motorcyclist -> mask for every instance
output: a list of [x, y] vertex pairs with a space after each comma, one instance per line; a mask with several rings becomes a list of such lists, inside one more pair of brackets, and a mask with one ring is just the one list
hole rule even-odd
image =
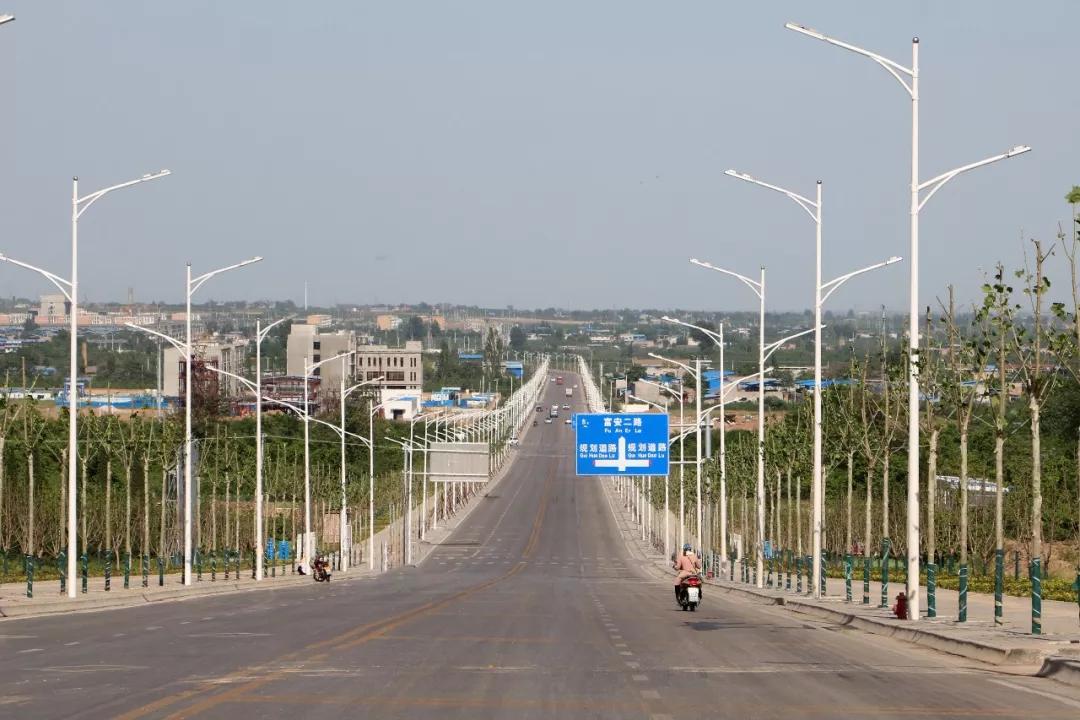
[[680, 588], [684, 580], [689, 577], [699, 574], [701, 566], [700, 560], [694, 552], [691, 545], [688, 543], [683, 545], [683, 553], [674, 560], [673, 567], [677, 572], [675, 580], [675, 593], [677, 601], [680, 597]]

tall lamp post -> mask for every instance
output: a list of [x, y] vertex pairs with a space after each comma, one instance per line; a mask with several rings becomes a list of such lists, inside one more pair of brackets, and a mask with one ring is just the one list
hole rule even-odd
[[[261, 393], [262, 382], [261, 367], [261, 344], [271, 329], [291, 317], [286, 317], [278, 320], [265, 327], [261, 327], [261, 321], [257, 321], [256, 344], [256, 380], [253, 382], [239, 375], [208, 365], [208, 369], [240, 382], [253, 392], [255, 398], [256, 418], [256, 471], [254, 536], [256, 581], [261, 581], [264, 576], [264, 565], [261, 545], [263, 541], [263, 490], [264, 442], [262, 430], [262, 407], [264, 399]], [[124, 323], [127, 327], [144, 332], [170, 343], [187, 361], [187, 349], [184, 343], [163, 333], [132, 323]]]
[[369, 525], [368, 562], [369, 569], [374, 569], [374, 536], [375, 532], [374, 525], [375, 514], [374, 507], [374, 462], [375, 456], [374, 433], [374, 423], [375, 413], [382, 409], [386, 403], [375, 404], [373, 400], [369, 400], [368, 416], [369, 422], [369, 446]]
[[908, 566], [906, 592], [910, 619], [917, 620], [920, 616], [919, 579], [919, 474], [920, 470], [918, 361], [919, 357], [919, 303], [918, 296], [919, 248], [919, 215], [926, 202], [947, 182], [962, 173], [1031, 151], [1030, 146], [1017, 146], [1003, 153], [949, 171], [924, 182], [919, 182], [919, 151], [920, 147], [919, 124], [919, 38], [912, 38], [912, 62], [910, 68], [870, 51], [825, 35], [816, 30], [788, 22], [785, 28], [869, 58], [882, 67], [900, 83], [911, 99], [910, 246], [909, 252], [910, 274], [908, 342], [909, 346], [908, 380], [909, 384], [908, 468], [906, 538]]
[[699, 551], [704, 552], [702, 520], [703, 520], [701, 491], [702, 455], [701, 416], [701, 398], [702, 394], [701, 359], [696, 358], [694, 368], [674, 360], [649, 352], [649, 356], [679, 367], [685, 370], [693, 376], [695, 381], [696, 423], [696, 459], [695, 463], [696, 473], [696, 520], [698, 547]]
[[[364, 381], [345, 388], [345, 355], [340, 355], [342, 362], [341, 385], [339, 394], [340, 412], [340, 480], [341, 502], [339, 526], [340, 530], [339, 534], [341, 547], [341, 571], [345, 573], [348, 569], [352, 541], [350, 533], [348, 543], [346, 543], [346, 528], [348, 527], [346, 473], [346, 424], [345, 401], [348, 395], [361, 388], [384, 380], [384, 376]], [[373, 447], [368, 447], [369, 452], [373, 452]]]
[[727, 505], [726, 450], [726, 394], [724, 384], [724, 347], [723, 324], [720, 323], [717, 332], [667, 316], [663, 316], [662, 320], [685, 327], [698, 330], [711, 339], [719, 348], [720, 382], [719, 403], [720, 407], [721, 425], [719, 457], [720, 477], [720, 555], [721, 561], [726, 567], [727, 559]]
[[805, 330], [780, 339], [770, 344], [766, 344], [764, 331], [765, 317], [765, 267], [760, 267], [760, 279], [756, 281], [742, 274], [696, 259], [690, 259], [692, 264], [734, 277], [750, 288], [759, 299], [759, 349], [758, 398], [757, 486], [756, 491], [757, 516], [756, 581], [757, 587], [763, 587], [765, 523], [765, 482], [764, 478], [765, 450], [765, 411], [764, 394], [766, 362], [773, 353], [788, 342], [815, 331], [814, 329]]
[[[96, 201], [110, 192], [129, 187], [169, 175], [170, 170], [161, 170], [133, 180], [107, 187], [80, 197], [78, 189], [78, 178], [74, 176], [71, 205], [71, 271], [70, 280], [66, 280], [51, 272], [0, 254], [0, 260], [38, 273], [54, 284], [69, 302], [70, 323], [69, 328], [69, 378], [68, 401], [69, 415], [67, 513], [67, 578], [75, 578], [77, 571], [77, 479], [78, 475], [77, 412], [78, 395], [77, 388], [77, 372], [78, 342], [77, 335], [78, 313], [78, 222], [82, 214]], [[76, 582], [68, 582], [67, 594], [69, 598], [76, 598]], [[14, 20], [14, 16], [0, 16], [0, 24]]]
[[185, 380], [185, 450], [184, 473], [184, 571], [183, 575], [184, 585], [192, 585], [192, 563], [193, 557], [192, 534], [192, 412], [193, 360], [191, 306], [192, 296], [206, 281], [217, 275], [261, 261], [261, 257], [257, 256], [245, 261], [217, 269], [192, 278], [190, 262], [186, 266], [185, 301], [186, 305], [185, 318], [186, 337], [184, 355], [186, 371]]
[[728, 169], [727, 175], [784, 195], [801, 207], [815, 223], [815, 340], [814, 426], [812, 504], [812, 584], [814, 597], [819, 598], [821, 594], [821, 563], [824, 491], [823, 486], [821, 384], [822, 365], [821, 354], [822, 305], [827, 298], [846, 281], [854, 276], [898, 262], [902, 259], [894, 256], [883, 262], [844, 275], [827, 282], [822, 283], [822, 181], [816, 182], [816, 200], [812, 201], [803, 196], [778, 186], [760, 181], [750, 175]]
[[[306, 572], [314, 550], [314, 540], [311, 534], [312, 519], [311, 514], [310, 457], [310, 402], [309, 379], [315, 371], [323, 365], [354, 355], [356, 351], [349, 351], [311, 364], [305, 356], [304, 367], [303, 387], [304, 395], [303, 399], [304, 475], [305, 529], [304, 540], [304, 552], [300, 562]], [[342, 370], [343, 377], [345, 372], [344, 364]]]

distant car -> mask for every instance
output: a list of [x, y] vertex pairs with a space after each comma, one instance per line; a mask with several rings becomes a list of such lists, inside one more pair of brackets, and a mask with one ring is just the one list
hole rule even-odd
[[516, 436], [512, 436], [508, 441], [511, 446], [513, 446], [517, 445], [519, 441], [517, 437]]
[[548, 417], [544, 419], [545, 424], [550, 424], [552, 423], [552, 419], [549, 417]]
[[562, 407], [562, 409], [566, 410], [570, 410], [570, 406], [568, 404], [564, 404]]
[[536, 412], [542, 412], [543, 410], [543, 406], [539, 405], [537, 405], [536, 408]]
[[572, 420], [569, 418], [568, 417], [565, 421], [566, 426], [567, 425], [571, 425], [572, 424]]

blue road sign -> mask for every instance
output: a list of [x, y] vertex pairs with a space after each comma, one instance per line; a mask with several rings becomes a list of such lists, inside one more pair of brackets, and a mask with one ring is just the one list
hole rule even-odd
[[656, 413], [594, 413], [575, 415], [576, 445], [576, 474], [580, 476], [624, 476], [666, 475], [669, 471], [669, 424], [667, 415]]

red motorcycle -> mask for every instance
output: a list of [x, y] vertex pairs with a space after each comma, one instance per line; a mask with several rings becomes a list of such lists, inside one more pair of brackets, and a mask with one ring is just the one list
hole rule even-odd
[[702, 581], [700, 576], [696, 575], [692, 575], [684, 579], [679, 586], [679, 591], [677, 595], [677, 601], [683, 611], [695, 611], [702, 598]]

